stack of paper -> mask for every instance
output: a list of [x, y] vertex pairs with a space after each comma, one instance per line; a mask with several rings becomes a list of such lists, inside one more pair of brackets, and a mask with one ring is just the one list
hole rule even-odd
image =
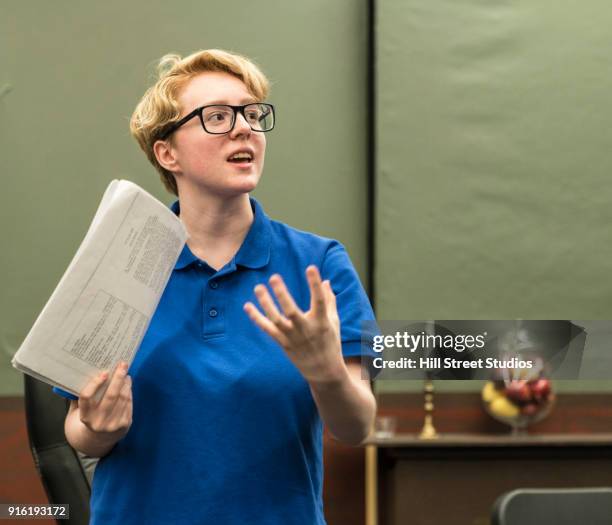
[[77, 395], [91, 378], [104, 370], [113, 371], [119, 361], [131, 362], [147, 328], [187, 237], [187, 232], [178, 217], [162, 203], [133, 183], [115, 180], [108, 187], [87, 233], [71, 263], [12, 361], [14, 367], [27, 374]]

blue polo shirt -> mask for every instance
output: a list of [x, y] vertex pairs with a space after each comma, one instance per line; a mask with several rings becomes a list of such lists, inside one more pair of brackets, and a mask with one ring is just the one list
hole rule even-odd
[[[323, 467], [322, 452], [322, 423], [306, 381], [273, 339], [252, 323], [242, 308], [248, 300], [258, 305], [253, 289], [258, 283], [266, 283], [272, 274], [280, 273], [301, 310], [309, 310], [310, 294], [304, 271], [309, 264], [317, 265], [324, 279], [329, 279], [335, 292], [341, 324], [342, 352], [345, 357], [360, 355], [360, 321], [375, 319], [367, 297], [343, 246], [336, 241], [297, 230], [268, 218], [255, 198], [250, 200], [255, 219], [238, 253], [218, 272], [184, 247], [129, 372], [133, 379], [133, 423], [128, 433], [97, 466], [93, 483], [91, 503], [92, 525], [168, 525], [172, 524], [255, 525], [325, 525], [322, 500]], [[178, 214], [178, 202], [171, 207]]]

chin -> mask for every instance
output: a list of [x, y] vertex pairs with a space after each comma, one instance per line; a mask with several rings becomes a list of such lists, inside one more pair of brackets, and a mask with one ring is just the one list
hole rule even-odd
[[227, 184], [224, 189], [225, 190], [223, 193], [232, 195], [239, 194], [249, 193], [253, 191], [257, 186], [259, 181], [259, 177], [251, 176], [239, 176]]

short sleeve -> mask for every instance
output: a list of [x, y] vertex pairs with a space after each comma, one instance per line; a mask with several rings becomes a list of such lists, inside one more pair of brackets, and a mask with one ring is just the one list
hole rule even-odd
[[65, 398], [72, 400], [78, 400], [78, 397], [64, 390], [57, 387], [53, 387], [53, 392]]
[[358, 275], [344, 247], [340, 242], [334, 241], [329, 247], [325, 255], [321, 273], [324, 280], [329, 280], [336, 297], [337, 308], [340, 321], [342, 352], [344, 357], [361, 357], [363, 353], [370, 355], [369, 344], [363, 346], [365, 352], [362, 352], [362, 337], [363, 323], [370, 320], [367, 324], [372, 325], [375, 318], [369, 299], [361, 283]]

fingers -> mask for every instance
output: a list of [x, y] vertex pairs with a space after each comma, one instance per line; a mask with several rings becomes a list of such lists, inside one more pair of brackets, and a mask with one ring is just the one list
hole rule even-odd
[[128, 363], [120, 362], [114, 372], [107, 389], [100, 401], [94, 401], [94, 395], [99, 393], [101, 387], [107, 380], [100, 382], [102, 377], [108, 378], [108, 374], [98, 376], [91, 381], [82, 392], [87, 396], [79, 399], [80, 419], [91, 431], [104, 433], [128, 430], [131, 424], [132, 406], [132, 382], [131, 377], [127, 375]]
[[79, 399], [79, 405], [82, 417], [87, 417], [87, 414], [93, 409], [94, 405], [100, 406], [107, 411], [111, 409], [115, 404], [127, 373], [128, 363], [120, 362], [116, 368], [109, 385], [101, 400], [96, 403], [95, 400], [101, 389], [108, 379], [108, 372], [103, 372], [90, 381], [83, 390]]
[[280, 275], [274, 274], [269, 280], [271, 286], [277, 298], [285, 316], [293, 322], [299, 324], [303, 313], [296, 304], [288, 290], [283, 280]]
[[125, 427], [130, 426], [132, 422], [133, 406], [131, 395], [131, 390], [130, 395], [129, 401], [125, 405], [123, 412], [121, 416], [121, 424]]
[[[265, 318], [252, 303], [245, 304], [245, 311], [251, 318], [255, 322], [271, 336], [278, 340], [279, 331], [286, 335], [295, 328], [300, 332], [304, 332], [307, 319], [303, 311], [298, 307], [280, 275], [275, 274], [270, 277], [269, 282], [273, 292], [283, 312], [278, 309], [270, 293], [265, 285], [261, 284], [255, 287], [255, 294], [264, 313]], [[311, 295], [311, 311], [314, 316], [324, 320], [328, 311], [328, 306], [335, 305], [335, 297], [328, 282], [326, 286], [322, 281], [318, 268], [314, 265], [310, 265], [306, 270], [306, 276]]]
[[132, 420], [133, 407], [132, 392], [132, 387], [131, 389], [132, 384], [131, 377], [127, 376], [129, 380], [129, 386], [128, 401], [126, 404], [126, 408], [124, 414], [124, 416], [129, 424], [131, 424]]
[[306, 277], [309, 284], [311, 296], [311, 308], [315, 316], [324, 316], [326, 312], [326, 296], [321, 279], [321, 277], [317, 267], [311, 264], [306, 270]]
[[92, 401], [97, 393], [106, 382], [108, 378], [108, 372], [104, 371], [93, 378], [88, 382], [79, 395], [79, 407], [82, 413], [86, 413], [91, 407]]
[[132, 400], [132, 382], [131, 378], [128, 374], [124, 380], [119, 396], [119, 398], [113, 409], [113, 411], [109, 419], [113, 422], [111, 429], [116, 430], [129, 427], [132, 421], [132, 409], [133, 405]]
[[280, 321], [282, 317], [270, 295], [265, 285], [260, 284], [255, 287], [254, 291], [259, 303], [261, 307], [264, 311], [269, 320], [276, 324]]
[[330, 307], [334, 310], [337, 310], [336, 296], [331, 286], [331, 284], [329, 280], [325, 280], [323, 284], [324, 289], [326, 293], [326, 299], [328, 303], [329, 307]]
[[126, 375], [123, 382], [118, 398], [116, 406], [116, 411], [122, 413], [125, 405], [130, 404], [132, 395], [132, 381], [130, 376]]
[[80, 394], [80, 398], [90, 398], [94, 396], [100, 388], [106, 381], [108, 377], [108, 372], [103, 371], [89, 381], [83, 389]]
[[287, 317], [281, 314], [275, 304], [266, 286], [260, 284], [255, 287], [255, 294], [261, 307], [269, 320], [281, 331], [288, 331], [293, 327], [292, 322], [299, 322], [298, 316], [302, 313], [293, 302], [280, 276], [275, 275], [270, 278], [270, 282], [285, 314]]
[[116, 368], [108, 388], [100, 404], [106, 405], [106, 408], [112, 408], [117, 402], [124, 384], [127, 374], [128, 364], [124, 362], [120, 362]]
[[278, 327], [278, 326], [260, 312], [253, 303], [247, 302], [244, 306], [244, 310], [252, 321], [282, 346], [286, 346], [288, 343], [288, 339]]

